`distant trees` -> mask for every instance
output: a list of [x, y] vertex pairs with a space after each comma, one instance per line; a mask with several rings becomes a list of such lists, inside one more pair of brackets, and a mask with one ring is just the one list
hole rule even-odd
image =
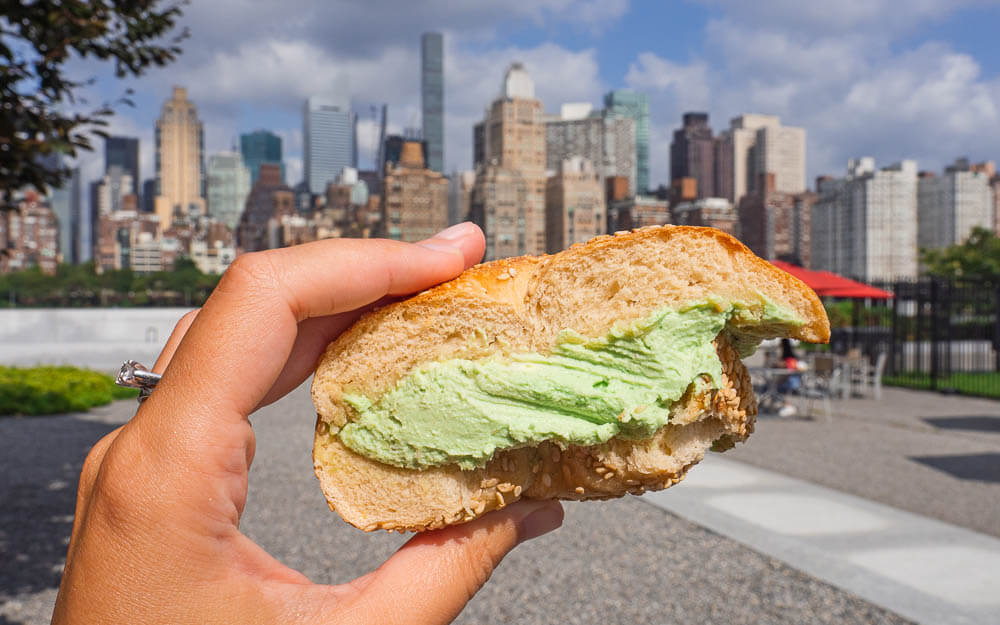
[[[167, 39], [188, 0], [163, 1], [159, 0], [0, 0], [0, 210], [10, 207], [10, 193], [30, 185], [45, 193], [48, 187], [62, 187], [70, 172], [47, 157], [57, 154], [75, 156], [78, 150], [92, 150], [90, 135], [105, 136], [102, 130], [113, 111], [111, 103], [104, 103], [87, 112], [72, 112], [78, 105], [91, 106], [82, 96], [83, 89], [93, 83], [94, 79], [78, 79], [67, 75], [66, 63], [79, 58], [93, 58], [114, 63], [116, 77], [138, 76], [151, 66], [164, 66], [182, 52], [179, 43], [189, 35], [186, 29]], [[128, 104], [131, 91], [127, 90], [119, 102]]]
[[926, 266], [926, 273], [931, 276], [949, 279], [955, 281], [983, 280], [993, 282], [1000, 281], [1000, 238], [992, 230], [976, 226], [964, 243], [944, 248], [921, 250], [921, 263]]
[[15, 306], [44, 307], [137, 306], [198, 306], [204, 303], [221, 276], [202, 273], [190, 259], [183, 258], [176, 261], [174, 271], [139, 274], [127, 269], [96, 273], [92, 262], [76, 265], [62, 264], [54, 276], [45, 275], [37, 267], [0, 276], [0, 308]]

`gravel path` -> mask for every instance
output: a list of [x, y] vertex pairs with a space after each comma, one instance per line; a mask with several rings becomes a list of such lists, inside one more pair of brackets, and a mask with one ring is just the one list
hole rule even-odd
[[[633, 498], [609, 502], [567, 505], [566, 521], [562, 529], [523, 546], [511, 554], [457, 621], [462, 624], [511, 622], [526, 623], [905, 623], [903, 619], [733, 542]], [[90, 445], [129, 415], [135, 404], [122, 402], [90, 414], [28, 419], [0, 418], [0, 553], [0, 625], [48, 623], [71, 523], [77, 472]], [[277, 557], [317, 581], [336, 583], [347, 581], [376, 567], [405, 540], [397, 534], [365, 534], [345, 525], [327, 508], [311, 470], [312, 407], [304, 387], [253, 418], [258, 444], [243, 530]]]

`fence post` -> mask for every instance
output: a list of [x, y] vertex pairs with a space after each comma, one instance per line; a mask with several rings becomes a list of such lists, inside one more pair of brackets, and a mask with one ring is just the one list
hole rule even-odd
[[994, 314], [995, 319], [994, 326], [994, 335], [993, 339], [994, 353], [994, 372], [1000, 372], [1000, 283], [995, 287]]
[[937, 382], [940, 372], [939, 352], [938, 347], [939, 340], [938, 307], [938, 280], [931, 278], [930, 285], [930, 360], [930, 385], [932, 390], [937, 390]]
[[[888, 374], [897, 376], [902, 368], [897, 361], [898, 355], [897, 342], [899, 341], [898, 332], [899, 328], [898, 319], [898, 302], [901, 295], [900, 290], [900, 283], [898, 281], [890, 286], [895, 297], [892, 300], [892, 315], [889, 345], [888, 349], [887, 364]], [[901, 351], [905, 352], [905, 348]]]
[[941, 350], [944, 354], [940, 355], [939, 372], [940, 377], [952, 383], [950, 387], [946, 383], [945, 388], [954, 388], [952, 377], [953, 365], [952, 354], [953, 350], [952, 339], [952, 308], [954, 304], [954, 284], [952, 279], [942, 283], [938, 295], [938, 303], [943, 314], [937, 323], [943, 331]]

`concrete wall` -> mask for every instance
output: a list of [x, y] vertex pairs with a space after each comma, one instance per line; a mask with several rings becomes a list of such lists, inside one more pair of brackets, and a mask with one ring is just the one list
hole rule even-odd
[[116, 372], [124, 360], [133, 359], [151, 367], [177, 321], [189, 308], [109, 308], [105, 309], [16, 309], [0, 310], [0, 365], [68, 364]]

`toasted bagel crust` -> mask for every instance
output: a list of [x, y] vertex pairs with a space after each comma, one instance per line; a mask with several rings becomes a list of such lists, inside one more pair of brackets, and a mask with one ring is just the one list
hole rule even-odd
[[314, 451], [314, 467], [330, 507], [360, 529], [424, 530], [467, 521], [521, 498], [596, 499], [663, 488], [679, 481], [709, 448], [723, 449], [745, 439], [752, 430], [757, 408], [748, 376], [725, 331], [715, 341], [725, 375], [721, 389], [695, 393], [691, 389], [672, 409], [671, 421], [652, 437], [639, 441], [615, 439], [599, 446], [561, 448], [552, 443], [497, 452], [485, 467], [464, 471], [453, 465], [417, 471], [387, 465], [352, 452], [341, 443], [336, 432], [357, 415], [342, 400], [346, 390], [378, 399], [418, 364], [455, 358], [478, 359], [495, 353], [550, 352], [559, 331], [568, 327], [588, 336], [601, 336], [616, 322], [642, 318], [659, 308], [713, 299], [737, 303], [760, 314], [761, 294], [806, 322], [790, 335], [810, 342], [827, 342], [830, 330], [822, 304], [811, 290], [795, 278], [753, 255], [743, 244], [720, 230], [664, 225], [598, 238], [551, 256], [510, 258], [475, 266], [453, 280], [363, 316], [329, 346], [316, 370], [311, 393], [318, 413]]

